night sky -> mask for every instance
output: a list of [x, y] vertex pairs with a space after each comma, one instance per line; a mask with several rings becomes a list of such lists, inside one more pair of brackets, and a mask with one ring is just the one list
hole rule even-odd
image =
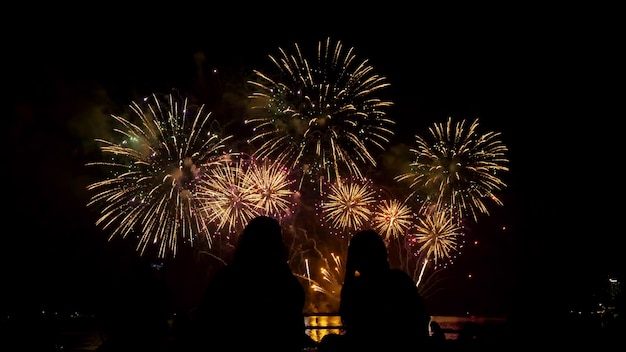
[[[222, 11], [204, 14], [190, 7], [179, 12], [158, 11], [158, 15], [112, 11], [95, 14], [25, 19], [4, 45], [10, 63], [5, 65], [10, 109], [5, 131], [5, 230], [0, 239], [0, 275], [3, 281], [3, 310], [36, 309], [98, 309], [106, 298], [106, 285], [138, 262], [132, 247], [122, 241], [106, 242], [106, 234], [94, 226], [95, 215], [84, 206], [89, 198], [85, 188], [96, 175], [84, 166], [94, 152], [93, 139], [103, 132], [107, 116], [144, 95], [176, 89], [202, 99], [210, 106], [225, 106], [215, 93], [216, 87], [236, 90], [236, 78], [248, 76], [253, 68], [269, 68], [268, 53], [276, 54], [278, 47], [291, 48], [294, 42], [311, 47], [328, 36], [352, 47], [392, 84], [388, 93], [395, 105], [389, 115], [398, 123], [395, 143], [411, 143], [415, 134], [427, 134], [426, 127], [446, 119], [480, 119], [481, 128], [502, 132], [502, 139], [509, 149], [510, 171], [502, 176], [508, 186], [501, 194], [504, 207], [491, 206], [492, 215], [482, 219], [473, 234], [480, 239], [480, 246], [469, 250], [450, 271], [446, 288], [432, 305], [438, 313], [461, 314], [468, 310], [497, 315], [538, 314], [563, 311], [593, 294], [610, 275], [622, 275], [617, 271], [621, 249], [617, 241], [624, 231], [618, 224], [622, 183], [618, 128], [624, 108], [619, 106], [623, 58], [610, 20], [573, 20], [556, 10], [521, 9], [490, 16], [485, 9], [439, 10], [388, 8], [351, 12], [315, 11], [304, 16], [271, 12], [256, 15]], [[172, 284], [183, 307], [193, 300], [206, 275], [183, 257], [170, 270], [179, 272]], [[470, 284], [465, 276], [469, 271], [474, 275]], [[25, 31], [29, 23], [38, 30]], [[219, 78], [210, 72], [218, 68]]]

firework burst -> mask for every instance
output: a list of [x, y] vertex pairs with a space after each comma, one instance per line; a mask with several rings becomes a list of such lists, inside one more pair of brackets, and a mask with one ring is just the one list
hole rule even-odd
[[396, 123], [387, 118], [386, 110], [393, 104], [376, 96], [389, 86], [385, 77], [376, 74], [367, 60], [358, 61], [353, 48], [347, 48], [339, 41], [334, 43], [329, 39], [318, 43], [316, 60], [310, 61], [301, 51], [296, 42], [294, 54], [289, 54], [281, 48], [279, 57], [268, 56], [278, 69], [280, 80], [255, 70], [256, 81], [248, 81], [253, 90], [250, 99], [252, 103], [252, 117], [245, 122], [253, 126], [253, 136], [249, 142], [262, 142], [255, 155], [259, 157], [271, 157], [284, 161], [289, 168], [301, 170], [302, 174], [299, 187], [305, 179], [315, 183], [324, 179], [332, 183], [343, 175], [363, 177], [362, 166], [376, 166], [376, 161], [370, 150], [373, 146], [383, 151], [394, 133], [391, 129]]
[[189, 105], [187, 99], [178, 99], [171, 95], [152, 94], [140, 103], [134, 102], [130, 103], [131, 117], [112, 116], [122, 127], [113, 130], [119, 138], [115, 141], [97, 139], [104, 157], [104, 161], [92, 162], [87, 166], [103, 166], [112, 176], [88, 186], [88, 190], [95, 192], [87, 206], [100, 207], [100, 217], [96, 224], [106, 229], [113, 228], [110, 237], [132, 235], [138, 238], [137, 250], [143, 255], [149, 244], [158, 246], [158, 256], [162, 258], [171, 253], [175, 256], [179, 240], [188, 241], [193, 247], [197, 234], [203, 234], [209, 239], [202, 212], [194, 198], [200, 173], [218, 163], [223, 156], [224, 143], [232, 137], [222, 137], [213, 130], [215, 123], [210, 114], [203, 111], [204, 106]]
[[297, 193], [293, 186], [295, 182], [290, 176], [290, 170], [281, 164], [270, 160], [268, 158], [258, 161], [253, 159], [250, 165], [245, 172], [243, 181], [244, 187], [255, 190], [253, 198], [260, 210], [260, 215], [266, 215], [281, 219], [292, 215], [297, 204], [296, 199]]
[[215, 224], [217, 233], [225, 230], [230, 234], [235, 234], [242, 230], [245, 225], [260, 212], [256, 191], [244, 183], [245, 163], [241, 158], [235, 158], [236, 160], [226, 160], [218, 167], [211, 168], [207, 173], [203, 174], [198, 186], [197, 198], [203, 206], [202, 210], [207, 214], [209, 222]]
[[499, 205], [503, 204], [495, 193], [507, 186], [498, 176], [508, 170], [507, 148], [499, 138], [501, 133], [493, 132], [478, 134], [478, 118], [468, 125], [464, 120], [453, 125], [452, 119], [448, 118], [447, 123], [435, 123], [429, 130], [434, 142], [430, 143], [424, 138], [416, 135], [417, 147], [411, 150], [415, 155], [415, 161], [410, 164], [411, 172], [396, 176], [396, 181], [411, 180], [412, 194], [422, 202], [423, 208], [434, 206], [438, 208], [451, 208], [462, 218], [470, 214], [476, 222], [479, 214], [489, 215], [485, 200], [491, 201]]
[[321, 212], [321, 222], [328, 224], [331, 230], [337, 230], [341, 233], [352, 232], [362, 229], [368, 226], [373, 214], [373, 209], [378, 200], [378, 193], [373, 189], [371, 180], [364, 179], [353, 178], [349, 179], [339, 179], [337, 182], [330, 184], [329, 189], [323, 196], [319, 208]]
[[260, 215], [267, 215], [282, 219], [291, 215], [297, 203], [294, 201], [296, 193], [292, 188], [294, 181], [289, 179], [289, 170], [280, 164], [266, 159], [258, 160], [238, 154], [235, 158], [223, 162], [220, 166], [209, 169], [207, 173], [203, 175], [198, 186], [197, 198], [203, 206], [203, 210], [208, 216], [208, 220], [217, 226], [216, 232], [225, 230], [230, 234], [239, 233], [248, 222], [253, 218]]
[[376, 205], [376, 210], [372, 221], [374, 229], [378, 232], [388, 241], [393, 238], [397, 238], [407, 233], [413, 226], [413, 222], [415, 215], [409, 206], [395, 199], [390, 200], [384, 200]]
[[443, 210], [435, 210], [423, 216], [419, 217], [415, 226], [415, 230], [411, 235], [410, 241], [415, 243], [419, 247], [418, 251], [425, 254], [427, 260], [433, 259], [435, 266], [441, 265], [443, 260], [451, 260], [458, 251], [460, 243], [460, 239], [463, 235], [462, 228], [454, 218], [450, 214], [450, 212]]

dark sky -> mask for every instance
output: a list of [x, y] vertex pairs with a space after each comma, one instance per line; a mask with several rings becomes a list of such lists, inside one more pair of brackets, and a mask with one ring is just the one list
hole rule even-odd
[[[210, 90], [216, 79], [207, 72], [217, 67], [224, 78], [245, 75], [251, 68], [268, 67], [267, 55], [296, 42], [308, 47], [329, 36], [356, 48], [358, 58], [368, 58], [371, 65], [391, 83], [390, 95], [395, 104], [391, 114], [398, 122], [398, 140], [410, 142], [415, 132], [447, 117], [473, 119], [478, 117], [485, 129], [501, 131], [503, 140], [509, 149], [510, 172], [504, 177], [509, 187], [501, 194], [505, 205], [486, 220], [482, 235], [488, 249], [467, 260], [486, 274], [465, 297], [443, 294], [450, 301], [439, 305], [463, 309], [464, 300], [495, 301], [497, 313], [560, 308], [592, 293], [610, 275], [618, 275], [620, 228], [617, 223], [622, 184], [618, 124], [624, 110], [616, 105], [623, 75], [617, 64], [622, 62], [613, 22], [600, 16], [577, 21], [555, 9], [518, 9], [514, 12], [480, 9], [433, 10], [401, 8], [361, 9], [360, 13], [324, 10], [295, 15], [274, 11], [252, 14], [222, 11], [204, 14], [192, 8], [171, 12], [160, 10], [156, 14], [115, 11], [88, 15], [25, 19], [4, 45], [10, 61], [5, 67], [10, 78], [5, 87], [12, 102], [5, 141], [7, 201], [3, 212], [6, 226], [0, 244], [3, 285], [9, 292], [5, 307], [86, 306], [101, 298], [100, 285], [134, 259], [124, 245], [106, 243], [105, 235], [95, 229], [93, 215], [85, 210], [87, 195], [84, 189], [93, 176], [83, 167], [91, 151], [93, 138], [102, 129], [101, 120], [86, 117], [105, 116], [145, 94], [177, 88], [216, 104], [213, 95], [204, 95], [198, 77], [204, 76]], [[508, 227], [504, 240], [493, 235], [502, 224]], [[196, 53], [204, 53], [203, 73], [198, 70]], [[450, 276], [460, 280], [466, 271], [456, 268]], [[187, 279], [197, 280], [203, 273], [189, 272]], [[178, 295], [194, 284], [185, 283]], [[24, 30], [30, 24], [35, 31]]]

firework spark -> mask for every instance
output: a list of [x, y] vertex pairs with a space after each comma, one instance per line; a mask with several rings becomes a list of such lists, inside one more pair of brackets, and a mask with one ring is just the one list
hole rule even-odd
[[507, 148], [499, 138], [501, 133], [491, 132], [479, 135], [477, 131], [479, 123], [477, 119], [468, 126], [465, 120], [457, 123], [453, 126], [452, 118], [448, 118], [447, 123], [435, 123], [429, 130], [434, 140], [432, 144], [420, 135], [416, 136], [417, 148], [411, 150], [416, 156], [415, 161], [410, 164], [411, 172], [396, 176], [396, 181], [411, 180], [412, 195], [422, 200], [423, 208], [433, 206], [440, 208], [452, 208], [462, 218], [470, 214], [476, 222], [479, 214], [490, 215], [484, 200], [488, 199], [500, 206], [504, 203], [493, 193], [507, 186], [498, 176], [508, 170]]
[[312, 290], [324, 294], [331, 304], [333, 304], [338, 307], [341, 289], [345, 272], [340, 255], [331, 252], [330, 254], [331, 260], [323, 256], [323, 266], [320, 267], [321, 280], [320, 282], [312, 281], [310, 286]]
[[255, 71], [256, 81], [248, 81], [254, 91], [250, 96], [253, 115], [246, 123], [253, 126], [253, 136], [249, 142], [262, 141], [255, 155], [259, 157], [271, 157], [284, 161], [289, 168], [301, 170], [300, 188], [305, 178], [314, 183], [323, 179], [333, 182], [343, 176], [363, 177], [362, 166], [376, 166], [376, 161], [370, 150], [372, 146], [384, 150], [394, 133], [391, 129], [396, 123], [387, 118], [386, 110], [394, 103], [378, 98], [377, 94], [389, 86], [385, 77], [376, 74], [367, 60], [358, 61], [353, 48], [347, 48], [339, 41], [334, 43], [329, 39], [318, 43], [316, 60], [310, 61], [295, 43], [295, 54], [289, 54], [281, 48], [279, 58], [269, 56], [274, 65], [278, 68], [281, 80], [276, 80], [259, 71]]
[[331, 259], [332, 257], [332, 262], [325, 259], [326, 266], [319, 269], [322, 275], [322, 279], [328, 287], [323, 291], [337, 295], [339, 294], [343, 282], [343, 278], [345, 274], [345, 270], [343, 266], [342, 261], [340, 256], [334, 253], [330, 253]]
[[369, 223], [373, 213], [373, 208], [377, 201], [377, 192], [373, 189], [371, 180], [353, 178], [348, 180], [340, 179], [336, 182], [331, 184], [320, 205], [322, 221], [330, 225], [331, 229], [337, 229], [352, 232], [361, 229]]
[[[347, 243], [344, 247], [338, 242], [339, 246], [335, 247], [326, 242], [319, 246], [320, 243], [313, 242], [313, 246], [309, 248], [308, 254], [312, 254], [311, 261], [309, 258], [305, 259], [306, 271], [305, 275], [296, 275], [305, 279], [302, 283], [307, 285], [312, 292], [311, 297], [316, 297], [316, 311], [331, 312], [336, 312], [339, 308], [341, 288], [344, 280], [345, 270], [343, 263], [347, 253]], [[296, 267], [294, 273], [299, 271]], [[313, 263], [310, 267], [309, 263]]]
[[105, 167], [112, 176], [89, 185], [88, 190], [96, 192], [88, 202], [88, 206], [99, 206], [101, 215], [96, 224], [106, 229], [114, 228], [109, 238], [120, 235], [124, 237], [131, 235], [138, 237], [137, 249], [143, 255], [149, 243], [157, 245], [159, 257], [163, 258], [170, 252], [175, 256], [179, 240], [188, 241], [192, 246], [198, 234], [203, 234], [209, 239], [202, 214], [194, 197], [200, 173], [215, 164], [223, 157], [222, 150], [230, 136], [223, 138], [211, 129], [216, 125], [210, 113], [203, 112], [204, 106], [189, 105], [187, 99], [178, 99], [171, 95], [152, 94], [140, 103], [132, 102], [130, 106], [132, 119], [111, 115], [123, 128], [113, 129], [119, 138], [116, 142], [97, 138], [105, 160], [86, 164]]
[[376, 210], [373, 219], [373, 228], [383, 236], [387, 241], [393, 238], [397, 238], [407, 233], [413, 226], [413, 219], [416, 217], [411, 208], [395, 199], [390, 200], [384, 200], [376, 205]]

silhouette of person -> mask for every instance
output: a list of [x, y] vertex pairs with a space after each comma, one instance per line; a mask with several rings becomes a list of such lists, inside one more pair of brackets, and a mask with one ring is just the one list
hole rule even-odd
[[413, 279], [402, 270], [390, 268], [386, 245], [378, 233], [372, 230], [364, 230], [357, 233], [351, 238], [348, 248], [345, 276], [341, 291], [339, 312], [343, 327], [343, 334], [330, 334], [323, 337], [318, 347], [319, 352], [331, 351], [370, 350], [374, 347], [388, 351], [416, 351], [427, 348], [429, 336], [428, 326], [430, 318], [425, 309], [424, 302]]
[[461, 351], [477, 351], [485, 349], [483, 338], [481, 331], [481, 327], [478, 322], [468, 321], [464, 323], [464, 324], [455, 341], [456, 350]]
[[448, 345], [446, 336], [444, 331], [441, 326], [437, 321], [431, 320], [429, 324], [430, 324], [430, 328], [431, 332], [430, 337], [430, 346], [432, 351], [444, 351]]
[[238, 241], [232, 262], [218, 270], [209, 283], [204, 296], [194, 315], [195, 334], [192, 349], [209, 351], [250, 351], [254, 350], [291, 351], [300, 351], [313, 341], [305, 332], [304, 314], [305, 296], [304, 288], [287, 264], [287, 248], [284, 244], [280, 224], [276, 219], [261, 215], [251, 220], [244, 229]]

